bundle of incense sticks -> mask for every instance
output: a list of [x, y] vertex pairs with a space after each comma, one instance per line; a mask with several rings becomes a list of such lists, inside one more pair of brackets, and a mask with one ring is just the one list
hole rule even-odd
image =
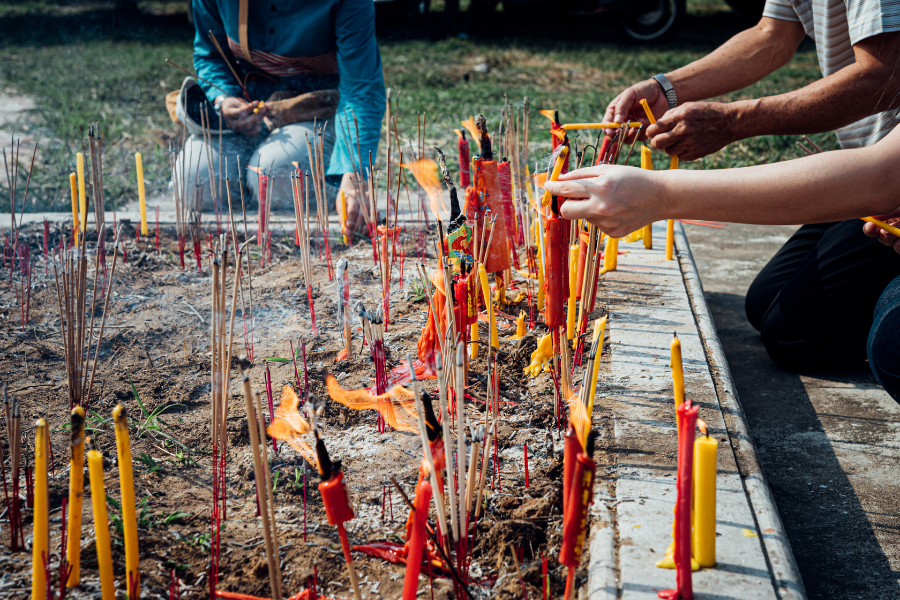
[[211, 426], [212, 440], [214, 517], [224, 519], [226, 516], [226, 484], [227, 418], [234, 320], [237, 302], [238, 283], [240, 279], [240, 257], [236, 256], [231, 301], [230, 315], [226, 314], [227, 308], [226, 299], [228, 260], [227, 238], [223, 234], [218, 241], [212, 267], [211, 296], [212, 309], [210, 346], [211, 350]]
[[[292, 190], [294, 201], [297, 234], [300, 241], [301, 266], [305, 284], [310, 314], [312, 335], [318, 335], [316, 324], [314, 305], [312, 291], [311, 254], [309, 228], [309, 185], [304, 185], [304, 179], [299, 169], [292, 176]], [[309, 179], [309, 173], [306, 178]]]
[[350, 308], [350, 285], [348, 263], [346, 259], [340, 259], [337, 264], [338, 294], [339, 320], [341, 324], [345, 358], [351, 358], [353, 353], [352, 349]]
[[389, 426], [385, 420], [383, 415], [385, 408], [382, 403], [391, 402], [390, 398], [384, 398], [384, 394], [388, 391], [387, 366], [384, 338], [384, 331], [383, 320], [377, 311], [367, 311], [362, 303], [358, 302], [355, 307], [362, 324], [364, 340], [369, 346], [372, 359], [375, 369], [376, 394], [378, 398], [378, 414], [377, 427], [379, 434], [388, 431]]
[[330, 245], [330, 216], [326, 192], [324, 154], [324, 144], [325, 126], [315, 129], [313, 144], [306, 135], [306, 142], [311, 170], [311, 179], [315, 194], [317, 209], [316, 215], [319, 232], [323, 239], [325, 256], [329, 281], [333, 280], [334, 276]]
[[[15, 258], [18, 253], [18, 243], [21, 221], [24, 215], [37, 148], [37, 143], [34, 148], [26, 183], [18, 225], [16, 221], [16, 200], [18, 188], [19, 172], [19, 155], [21, 140], [15, 140], [13, 136], [11, 140], [10, 159], [12, 163], [12, 173], [10, 169], [10, 165], [7, 160], [5, 148], [3, 150], [4, 164], [6, 172], [10, 201], [11, 226], [10, 235], [11, 240], [10, 271], [10, 282], [11, 284], [15, 265]], [[11, 152], [14, 145], [15, 153]]]
[[262, 405], [258, 393], [255, 402], [248, 375], [243, 373], [243, 390], [252, 450], [255, 481], [258, 501], [262, 524], [266, 555], [273, 600], [282, 600], [282, 579], [278, 550], [279, 546], [275, 521], [274, 500], [271, 477], [265, 444], [265, 436], [264, 425], [261, 419]]
[[[221, 234], [221, 181], [223, 157], [222, 144], [223, 123], [221, 114], [218, 114], [218, 169], [216, 169], [212, 152], [205, 152], [209, 177], [209, 183], [211, 199], [217, 226], [217, 233]], [[213, 133], [207, 106], [205, 103], [201, 115], [201, 126], [204, 144], [206, 148], [213, 148]]]
[[[174, 143], [170, 143], [169, 152], [169, 162], [173, 185], [173, 199], [175, 207], [176, 233], [178, 244], [180, 265], [183, 271], [185, 268], [186, 224], [189, 220], [185, 176], [185, 168], [191, 161], [190, 153], [182, 158], [179, 165], [177, 149]], [[182, 135], [182, 149], [186, 138], [185, 125], [183, 126]], [[136, 227], [136, 233], [139, 238], [140, 229]]]
[[99, 123], [95, 123], [89, 129], [88, 138], [89, 142], [91, 182], [96, 230], [101, 233], [98, 237], [98, 256], [104, 277], [106, 276], [105, 253], [105, 208], [103, 186], [102, 157], [102, 140], [99, 135]]
[[[253, 332], [254, 328], [253, 307], [252, 263], [248, 252], [244, 252], [243, 248], [254, 240], [257, 236], [249, 237], [242, 177], [241, 176], [240, 160], [238, 156], [238, 186], [240, 193], [245, 240], [238, 253], [238, 270], [242, 272], [245, 256], [246, 260], [248, 286], [247, 299], [245, 300], [243, 281], [243, 277], [239, 277], [239, 291], [240, 289], [245, 352], [248, 360], [253, 361]], [[231, 204], [230, 187], [226, 172], [226, 184], [228, 191], [229, 212], [230, 216], [233, 241], [233, 246], [237, 249], [237, 236]]]
[[[101, 243], [104, 233], [102, 228], [98, 236], [97, 255], [94, 265], [90, 308], [86, 305], [89, 271], [87, 253], [87, 236], [81, 236], [80, 244], [72, 250], [62, 253], [58, 260], [54, 260], [54, 267], [61, 332], [65, 354], [70, 409], [77, 405], [85, 407], [89, 404], [106, 322], [117, 260], [119, 240], [122, 232], [121, 225], [113, 248], [113, 259], [109, 283], [106, 291], [99, 325], [94, 322], [98, 297], [104, 295], [97, 282], [103, 253]], [[94, 330], [96, 324], [98, 328], [95, 350], [91, 359], [91, 345], [94, 341]]]
[[[8, 444], [10, 452], [11, 480], [9, 490], [7, 490], [5, 467], [3, 473], [4, 492], [6, 497], [7, 512], [9, 516], [10, 550], [16, 553], [20, 548], [25, 549], [19, 492], [21, 457], [21, 434], [20, 403], [14, 396], [11, 402], [4, 384], [3, 391], [5, 420]], [[0, 464], [3, 464], [2, 449], [0, 447]]]

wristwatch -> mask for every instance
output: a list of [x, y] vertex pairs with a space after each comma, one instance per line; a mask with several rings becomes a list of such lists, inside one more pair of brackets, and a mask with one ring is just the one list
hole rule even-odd
[[652, 77], [661, 87], [665, 94], [668, 104], [668, 108], [673, 109], [678, 105], [676, 93], [670, 81], [664, 74], [660, 73]]
[[219, 116], [221, 113], [221, 107], [224, 101], [228, 97], [224, 94], [217, 98], [213, 105], [215, 113]]

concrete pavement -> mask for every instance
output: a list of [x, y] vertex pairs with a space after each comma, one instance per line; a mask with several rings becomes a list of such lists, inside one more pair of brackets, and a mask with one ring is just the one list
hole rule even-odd
[[685, 225], [707, 298], [761, 462], [782, 519], [809, 598], [846, 598], [875, 599], [900, 598], [900, 477], [900, 407], [880, 388], [867, 367], [816, 373], [791, 373], [776, 366], [768, 357], [756, 331], [747, 323], [743, 310], [744, 294], [757, 272], [797, 227], [730, 225], [721, 230]]

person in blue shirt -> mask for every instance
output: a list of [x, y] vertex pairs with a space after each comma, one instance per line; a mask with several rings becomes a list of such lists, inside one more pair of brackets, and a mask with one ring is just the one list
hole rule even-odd
[[[267, 100], [289, 98], [321, 90], [339, 90], [337, 113], [328, 119], [318, 119], [315, 128], [325, 126], [324, 151], [328, 202], [332, 205], [339, 189], [345, 192], [348, 202], [348, 229], [357, 230], [362, 224], [358, 189], [365, 189], [365, 182], [358, 186], [353, 174], [356, 169], [365, 177], [365, 168], [359, 169], [359, 157], [367, 166], [370, 153], [375, 158], [386, 101], [381, 58], [375, 35], [375, 12], [372, 0], [191, 0], [195, 24], [194, 65], [199, 81], [186, 80], [178, 101], [179, 118], [193, 124], [194, 132], [186, 141], [176, 166], [176, 184], [202, 194], [205, 210], [212, 206], [209, 171], [219, 172], [219, 116], [227, 133], [221, 137], [222, 167], [232, 181], [237, 180], [238, 159], [247, 192], [258, 202], [257, 172], [273, 177], [271, 196], [273, 210], [293, 210], [290, 177], [296, 165], [305, 172], [310, 169], [306, 140], [314, 140], [314, 122], [303, 120], [269, 130], [266, 124]], [[212, 133], [211, 144], [206, 144], [196, 127], [206, 99]], [[186, 191], [190, 203], [193, 191]]]

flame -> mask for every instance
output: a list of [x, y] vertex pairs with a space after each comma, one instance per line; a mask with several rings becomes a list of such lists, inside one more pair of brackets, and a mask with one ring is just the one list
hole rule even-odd
[[[394, 386], [387, 393], [379, 395], [373, 394], [364, 389], [354, 390], [344, 390], [333, 375], [326, 374], [326, 387], [330, 397], [335, 401], [354, 410], [378, 410], [393, 429], [419, 434], [415, 424], [417, 420], [413, 393], [399, 385]], [[395, 405], [404, 411], [395, 411]]]
[[455, 129], [453, 130], [460, 139], [462, 138], [462, 131], [459, 129]]
[[568, 407], [569, 419], [574, 428], [579, 440], [585, 440], [590, 426], [590, 420], [587, 414], [587, 408], [580, 399], [578, 394], [573, 392], [565, 402]]
[[255, 167], [251, 165], [247, 165], [247, 168], [261, 176], [265, 174], [263, 172], [259, 167]]
[[298, 411], [300, 400], [291, 386], [285, 386], [282, 392], [280, 403], [276, 409], [274, 420], [265, 431], [274, 439], [285, 441], [318, 470], [318, 463], [315, 450], [301, 437], [311, 431], [311, 426]]
[[543, 110], [539, 110], [538, 112], [542, 115], [548, 118], [550, 121], [555, 123], [555, 110], [549, 109], [545, 109]]
[[475, 125], [474, 118], [470, 116], [468, 120], [464, 121], [461, 121], [461, 125], [467, 129], [471, 135], [473, 140], [474, 140], [480, 144], [481, 136], [478, 130]]
[[706, 436], [708, 433], [707, 424], [701, 419], [697, 419], [697, 424], [700, 431], [702, 435]]
[[566, 130], [560, 129], [553, 129], [552, 131], [551, 129], [551, 134], [559, 139], [561, 142], [565, 140], [567, 134]]
[[431, 208], [437, 218], [440, 218], [439, 210], [446, 210], [441, 193], [441, 181], [438, 175], [438, 165], [433, 159], [423, 158], [412, 162], [403, 164], [401, 166], [410, 170], [412, 174], [421, 187], [425, 190], [430, 200]]

